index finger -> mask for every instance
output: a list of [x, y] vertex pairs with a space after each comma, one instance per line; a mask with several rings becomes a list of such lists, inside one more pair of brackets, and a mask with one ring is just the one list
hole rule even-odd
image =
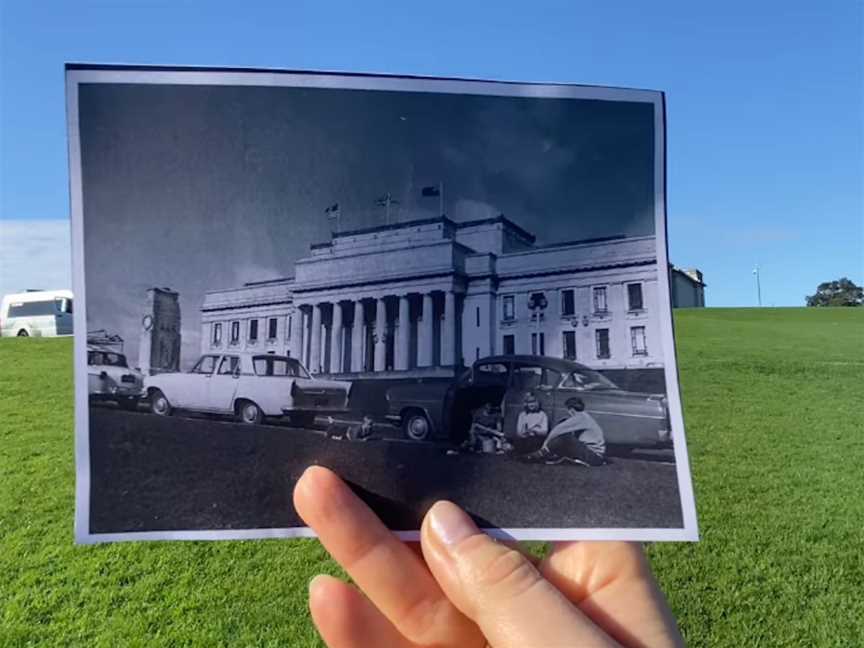
[[406, 638], [417, 643], [436, 643], [442, 645], [471, 645], [465, 642], [466, 632], [482, 639], [476, 627], [450, 603], [418, 555], [388, 530], [368, 506], [354, 494], [336, 474], [326, 468], [314, 466], [306, 470], [294, 489], [294, 502], [297, 512], [318, 535], [325, 548], [348, 573], [374, 604]]

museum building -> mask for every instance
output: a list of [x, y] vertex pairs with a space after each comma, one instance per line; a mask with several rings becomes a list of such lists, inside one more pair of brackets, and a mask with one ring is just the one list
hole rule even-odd
[[329, 241], [312, 245], [308, 256], [295, 262], [295, 277], [248, 283], [238, 288], [208, 291], [202, 306], [202, 351], [275, 352], [301, 358], [311, 373], [350, 376], [452, 375], [454, 371], [483, 357], [498, 354], [533, 354], [569, 358], [598, 369], [663, 367], [655, 237], [611, 237], [539, 246], [534, 235], [505, 217], [459, 222], [442, 217], [333, 233]]

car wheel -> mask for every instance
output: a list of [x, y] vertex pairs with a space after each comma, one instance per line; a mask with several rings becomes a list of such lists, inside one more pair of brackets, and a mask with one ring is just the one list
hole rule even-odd
[[258, 405], [251, 401], [241, 401], [238, 406], [238, 421], [244, 424], [260, 424], [263, 420], [263, 413]]
[[22, 329], [17, 334], [18, 337], [29, 337], [29, 333], [26, 330]]
[[416, 441], [425, 441], [431, 436], [431, 425], [426, 415], [422, 412], [410, 412], [403, 417], [403, 430], [406, 437], [411, 440]]
[[159, 416], [169, 416], [172, 412], [172, 408], [169, 401], [161, 391], [157, 389], [151, 394], [150, 401], [150, 408], [152, 413]]

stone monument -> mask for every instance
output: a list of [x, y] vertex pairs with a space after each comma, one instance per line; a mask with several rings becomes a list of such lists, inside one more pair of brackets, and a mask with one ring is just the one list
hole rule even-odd
[[180, 334], [181, 319], [178, 293], [168, 288], [154, 288], [147, 289], [144, 313], [141, 322], [141, 333], [139, 351], [139, 367], [145, 375], [179, 371], [180, 365], [181, 333]]

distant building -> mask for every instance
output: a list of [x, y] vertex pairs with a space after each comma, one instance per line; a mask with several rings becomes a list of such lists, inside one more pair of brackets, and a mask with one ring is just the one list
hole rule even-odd
[[202, 307], [202, 352], [232, 350], [286, 353], [300, 358], [313, 373], [340, 375], [448, 375], [479, 358], [500, 353], [524, 353], [571, 358], [593, 367], [613, 369], [663, 367], [661, 340], [655, 238], [618, 236], [537, 246], [534, 235], [502, 217], [456, 223], [445, 216], [332, 234], [331, 240], [311, 246], [310, 255], [295, 262], [295, 277], [247, 284], [241, 287], [207, 292]]
[[705, 307], [704, 290], [706, 286], [703, 280], [703, 273], [697, 269], [680, 269], [673, 266], [670, 273], [670, 279], [672, 303], [673, 308]]
[[139, 368], [146, 375], [164, 372], [179, 371], [180, 365], [181, 331], [181, 320], [178, 293], [167, 288], [152, 288], [147, 290], [144, 313], [141, 322], [141, 332], [139, 348]]

